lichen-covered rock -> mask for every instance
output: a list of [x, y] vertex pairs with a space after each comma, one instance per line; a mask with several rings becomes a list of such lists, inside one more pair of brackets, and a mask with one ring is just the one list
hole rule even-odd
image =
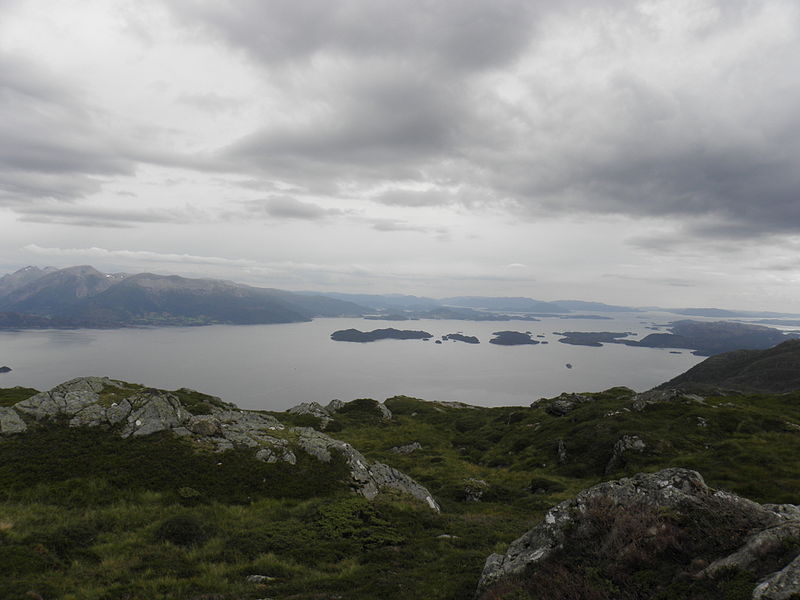
[[182, 405], [178, 398], [170, 394], [160, 392], [156, 390], [146, 390], [128, 399], [133, 408], [126, 418], [126, 423], [121, 432], [122, 437], [147, 435], [181, 426], [188, 422], [191, 415]]
[[21, 433], [27, 430], [27, 425], [16, 410], [12, 407], [0, 407], [0, 435], [7, 435]]
[[[604, 506], [617, 507], [624, 513], [645, 506], [658, 513], [667, 509], [675, 514], [696, 515], [726, 515], [726, 519], [735, 519], [737, 530], [741, 535], [741, 547], [732, 554], [728, 552], [707, 568], [708, 577], [726, 564], [749, 564], [777, 540], [790, 538], [800, 525], [793, 510], [776, 510], [772, 507], [761, 505], [728, 492], [717, 491], [708, 487], [699, 473], [686, 469], [673, 468], [650, 474], [638, 474], [632, 477], [602, 483], [582, 491], [578, 495], [555, 506], [545, 514], [544, 521], [510, 544], [506, 554], [493, 554], [487, 558], [478, 588], [479, 595], [500, 580], [510, 576], [530, 576], [558, 550], [564, 549], [568, 532], [578, 530], [591, 512], [591, 507], [599, 502]], [[790, 566], [777, 585], [778, 578], [763, 589], [788, 589], [795, 573]], [[713, 551], [716, 547], [714, 539], [715, 530], [701, 531], [701, 536]]]
[[48, 391], [42, 392], [15, 404], [14, 408], [20, 413], [36, 421], [66, 417], [71, 418], [89, 406], [99, 401], [99, 394], [104, 390], [110, 387], [122, 387], [124, 383], [107, 378], [90, 377], [74, 379], [59, 385]]

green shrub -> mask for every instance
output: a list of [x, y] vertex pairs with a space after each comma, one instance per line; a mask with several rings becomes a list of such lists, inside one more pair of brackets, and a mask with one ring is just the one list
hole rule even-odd
[[49, 535], [43, 538], [42, 543], [62, 560], [68, 560], [79, 557], [98, 561], [96, 554], [88, 551], [88, 547], [96, 541], [98, 533], [97, 526], [86, 521], [62, 526]]
[[208, 537], [208, 533], [203, 525], [197, 517], [189, 514], [181, 514], [170, 518], [162, 522], [156, 529], [154, 533], [154, 539], [157, 541], [166, 541], [178, 546], [187, 547], [202, 544]]

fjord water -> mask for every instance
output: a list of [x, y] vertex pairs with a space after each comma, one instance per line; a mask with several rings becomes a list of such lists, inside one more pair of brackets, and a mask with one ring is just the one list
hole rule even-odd
[[[609, 320], [544, 318], [540, 321], [480, 322], [433, 320], [390, 322], [340, 318], [293, 324], [102, 330], [61, 330], [0, 332], [0, 365], [8, 364], [14, 371], [0, 375], [0, 387], [25, 386], [46, 389], [71, 378], [90, 375], [105, 376], [167, 389], [188, 387], [219, 396], [244, 408], [282, 410], [302, 402], [371, 397], [379, 400], [402, 394], [431, 400], [458, 401], [484, 406], [525, 405], [539, 398], [566, 392], [596, 391], [622, 385], [641, 391], [674, 377], [702, 360], [685, 350], [675, 355], [664, 349], [636, 348], [610, 343], [601, 348], [560, 344], [555, 331], [632, 331], [643, 337], [650, 322], [669, 320], [659, 315], [624, 314]], [[366, 344], [331, 341], [331, 332], [352, 327], [363, 330], [388, 327], [429, 331], [436, 339], [455, 331], [479, 337], [481, 344], [411, 340], [385, 340]], [[504, 347], [488, 343], [492, 332], [502, 330], [530, 331], [549, 344]]]

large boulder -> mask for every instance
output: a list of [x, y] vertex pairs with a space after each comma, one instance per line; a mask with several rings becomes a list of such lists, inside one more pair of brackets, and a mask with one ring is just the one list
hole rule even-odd
[[[672, 468], [650, 474], [642, 474], [596, 485], [557, 505], [547, 512], [542, 522], [510, 544], [505, 554], [492, 554], [487, 558], [478, 586], [479, 598], [494, 598], [516, 586], [541, 585], [537, 577], [552, 578], [553, 574], [572, 572], [572, 563], [561, 563], [579, 556], [582, 566], [595, 577], [611, 568], [645, 570], [650, 559], [663, 571], [665, 556], [676, 563], [673, 577], [714, 578], [731, 572], [731, 567], [745, 571], [762, 580], [753, 591], [753, 598], [776, 600], [800, 593], [800, 565], [786, 557], [786, 541], [796, 539], [800, 533], [800, 515], [794, 506], [761, 505], [731, 493], [709, 488], [699, 473], [687, 469]], [[579, 589], [577, 573], [572, 573], [575, 589]], [[620, 592], [620, 597], [631, 597]]]

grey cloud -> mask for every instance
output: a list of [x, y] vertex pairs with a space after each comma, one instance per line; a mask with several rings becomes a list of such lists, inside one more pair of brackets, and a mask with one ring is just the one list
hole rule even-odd
[[13, 207], [36, 202], [56, 200], [69, 202], [99, 191], [105, 179], [117, 176], [134, 174], [138, 165], [144, 163], [207, 169], [213, 166], [203, 157], [182, 156], [173, 152], [156, 148], [151, 141], [160, 132], [144, 128], [124, 138], [108, 129], [109, 115], [91, 106], [91, 102], [73, 89], [68, 82], [24, 57], [12, 55], [0, 50], [0, 204]]
[[446, 205], [452, 203], [453, 199], [448, 192], [432, 190], [421, 191], [407, 190], [388, 190], [374, 199], [380, 203], [389, 206], [413, 207], [414, 208]]
[[421, 0], [402, 2], [391, 0], [345, 0], [338, 2], [323, 0], [280, 0], [265, 2], [259, 0], [201, 1], [176, 0], [168, 4], [178, 21], [212, 33], [233, 46], [242, 48], [257, 60], [272, 64], [287, 61], [305, 61], [320, 53], [369, 56], [374, 55], [396, 57], [399, 62], [413, 57], [412, 61], [442, 68], [473, 69], [501, 65], [516, 56], [530, 41], [529, 33], [540, 3], [517, 0], [500, 0], [490, 3], [479, 0]]
[[[218, 164], [334, 194], [338, 185], [357, 183], [364, 187], [399, 180], [461, 186], [531, 219], [543, 214], [610, 214], [666, 218], [686, 223], [680, 234], [685, 238], [747, 238], [800, 232], [800, 111], [800, 81], [791, 57], [800, 54], [800, 10], [791, 2], [711, 1], [690, 15], [668, 3], [588, 2], [404, 2], [347, 0], [342, 2], [209, 2], [172, 2], [175, 18], [244, 51], [270, 75], [282, 78], [305, 118], [275, 119], [219, 151]], [[492, 74], [520, 68], [512, 95], [492, 87]], [[377, 199], [387, 205], [423, 206], [436, 203], [433, 198], [390, 195]], [[574, 50], [559, 37], [585, 35], [590, 38], [585, 47]], [[686, 21], [672, 28], [659, 22], [658, 10], [671, 10], [667, 17]]]
[[449, 232], [446, 227], [441, 227], [418, 225], [402, 220], [386, 218], [376, 218], [368, 220], [372, 228], [378, 231], [387, 232], [408, 232], [431, 233], [435, 233], [439, 239], [443, 240], [448, 239]]
[[177, 98], [179, 102], [199, 109], [205, 111], [212, 112], [235, 111], [242, 105], [244, 100], [215, 93], [204, 93], [200, 94], [194, 93], [182, 93]]
[[263, 200], [249, 201], [242, 203], [245, 208], [245, 214], [252, 216], [257, 215], [266, 216], [279, 219], [292, 219], [312, 221], [317, 221], [344, 214], [342, 210], [334, 208], [325, 208], [312, 202], [301, 201], [289, 196], [273, 196]]
[[457, 133], [463, 112], [463, 103], [454, 90], [410, 68], [400, 67], [392, 71], [379, 64], [372, 64], [348, 75], [349, 80], [342, 83], [345, 89], [340, 95], [328, 97], [326, 104], [330, 107], [325, 113], [305, 124], [288, 127], [282, 124], [268, 126], [226, 148], [222, 157], [232, 165], [247, 164], [270, 175], [277, 175], [307, 183], [318, 177], [340, 180], [377, 179], [422, 179], [419, 166], [445, 153], [457, 143]]
[[34, 65], [20, 58], [0, 54], [0, 201], [6, 204], [24, 200], [43, 198], [71, 199], [96, 191], [101, 186], [97, 176], [133, 173], [134, 163], [121, 155], [115, 145], [92, 120], [91, 116], [67, 87], [56, 83], [53, 75], [39, 72]]
[[651, 283], [672, 287], [679, 287], [684, 288], [695, 287], [699, 286], [698, 282], [687, 279], [675, 278], [670, 277], [646, 276], [638, 276], [619, 274], [604, 274], [602, 277], [610, 279], [616, 279], [626, 281], [642, 282]]
[[110, 207], [90, 207], [66, 204], [58, 205], [31, 205], [21, 206], [16, 209], [21, 221], [37, 223], [56, 224], [72, 226], [109, 228], [129, 228], [143, 224], [170, 223], [186, 223], [196, 220], [199, 215], [187, 210], [172, 209], [168, 210], [154, 210], [118, 209]]

